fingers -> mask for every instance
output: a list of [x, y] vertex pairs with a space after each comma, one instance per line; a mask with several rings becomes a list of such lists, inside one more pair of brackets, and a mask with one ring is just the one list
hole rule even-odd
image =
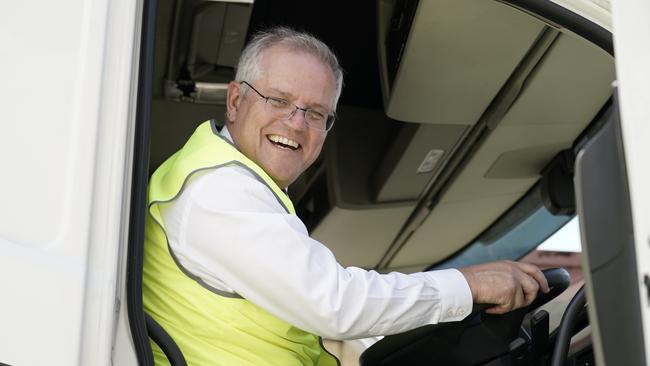
[[542, 272], [535, 266], [530, 264], [508, 261], [498, 261], [459, 269], [465, 276], [471, 289], [474, 302], [479, 303], [494, 304], [495, 306], [488, 309], [486, 313], [500, 314], [532, 304], [540, 289], [545, 292], [549, 291], [548, 283]]
[[517, 262], [521, 270], [534, 278], [539, 285], [539, 287], [544, 293], [548, 293], [550, 290], [547, 279], [539, 268], [531, 264], [519, 262]]
[[534, 301], [537, 296], [538, 292], [540, 288], [540, 285], [535, 278], [528, 276], [521, 279], [521, 287], [523, 294], [523, 305], [521, 306], [526, 306], [530, 304]]

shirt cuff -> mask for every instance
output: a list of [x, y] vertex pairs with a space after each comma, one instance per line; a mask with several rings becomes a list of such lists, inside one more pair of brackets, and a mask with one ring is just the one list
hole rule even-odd
[[472, 312], [473, 300], [469, 285], [461, 272], [456, 269], [446, 269], [442, 270], [432, 271], [428, 272], [434, 280], [435, 284], [439, 291], [440, 299], [440, 313], [437, 322], [442, 322], [459, 321], [463, 319]]

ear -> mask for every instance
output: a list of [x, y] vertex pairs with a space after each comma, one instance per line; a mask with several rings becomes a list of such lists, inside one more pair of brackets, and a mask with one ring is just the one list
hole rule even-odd
[[240, 83], [233, 81], [231, 81], [228, 86], [227, 92], [226, 105], [226, 111], [227, 123], [230, 124], [234, 123], [242, 96], [240, 93]]

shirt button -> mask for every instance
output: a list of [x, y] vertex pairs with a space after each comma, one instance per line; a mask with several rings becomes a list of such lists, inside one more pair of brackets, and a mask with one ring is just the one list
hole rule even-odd
[[446, 313], [447, 317], [453, 317], [453, 313], [452, 309], [448, 309]]
[[463, 316], [465, 314], [465, 310], [463, 309], [459, 309], [457, 313], [459, 316]]

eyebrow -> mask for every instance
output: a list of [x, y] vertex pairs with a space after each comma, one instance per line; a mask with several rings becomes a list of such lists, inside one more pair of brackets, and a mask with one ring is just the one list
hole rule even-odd
[[[284, 91], [273, 87], [269, 87], [268, 90], [275, 93], [279, 94], [281, 97], [291, 101], [294, 97], [293, 94]], [[308, 109], [319, 108], [321, 108], [327, 111], [329, 110], [329, 108], [322, 104], [318, 103], [313, 103], [315, 104], [309, 104], [305, 106], [304, 107]]]

